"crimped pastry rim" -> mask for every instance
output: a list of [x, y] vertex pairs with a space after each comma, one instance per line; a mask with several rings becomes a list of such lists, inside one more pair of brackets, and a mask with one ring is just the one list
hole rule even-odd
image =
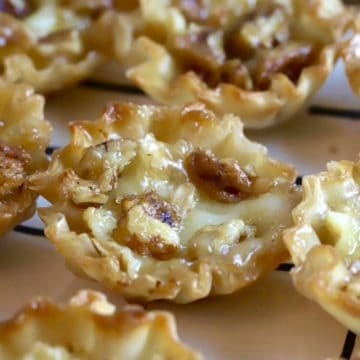
[[[355, 167], [359, 168], [360, 162], [342, 161], [334, 162], [328, 163], [328, 170], [315, 175], [305, 176], [303, 180], [303, 201], [293, 210], [294, 226], [284, 232], [284, 240], [291, 255], [295, 265], [291, 272], [291, 276], [296, 289], [305, 296], [314, 301], [344, 325], [356, 333], [360, 333], [360, 303], [356, 296], [347, 286], [350, 282], [351, 272], [346, 266], [342, 256], [332, 244], [324, 244], [318, 241], [314, 243], [312, 234], [317, 232], [306, 219], [307, 213], [310, 217], [314, 206], [322, 207], [321, 203], [326, 197], [325, 191], [321, 187], [321, 181], [332, 179], [335, 183], [338, 178], [349, 179]], [[344, 287], [334, 285], [334, 281], [342, 281]]]

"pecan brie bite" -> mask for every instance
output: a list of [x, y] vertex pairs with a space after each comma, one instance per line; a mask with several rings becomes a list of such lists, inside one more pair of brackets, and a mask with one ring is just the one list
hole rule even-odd
[[[32, 1], [18, 0], [5, 0], [0, 3], [0, 76], [10, 82], [25, 82], [31, 84], [37, 91], [45, 93], [57, 90], [74, 83], [90, 75], [93, 71], [102, 61], [102, 57], [91, 49], [86, 38], [86, 33], [93, 24], [94, 20], [91, 14], [83, 11], [75, 11], [66, 5], [66, 1], [56, 0], [36, 0]], [[92, 6], [89, 2], [88, 8]]]
[[[340, 41], [353, 20], [353, 11], [347, 8], [338, 0], [295, 0], [273, 1], [255, 1], [250, 4], [239, 6], [236, 16], [225, 16], [226, 21], [217, 24], [205, 17], [202, 21], [199, 16], [189, 17], [185, 11], [187, 7], [191, 8], [197, 1], [180, 1], [182, 6], [167, 5], [160, 1], [155, 12], [150, 2], [142, 1], [142, 14], [144, 22], [156, 23], [161, 28], [164, 39], [158, 39], [146, 33], [134, 42], [131, 59], [133, 64], [126, 74], [129, 78], [148, 94], [160, 102], [168, 104], [185, 104], [194, 101], [201, 101], [218, 114], [233, 113], [241, 118], [245, 126], [251, 128], [265, 128], [289, 119], [303, 106], [306, 101], [324, 82], [334, 65]], [[169, 14], [164, 19], [155, 15], [159, 13]]]
[[80, 121], [70, 124], [71, 138], [69, 145], [55, 152], [48, 169], [31, 177], [31, 187], [45, 197], [52, 205], [38, 210], [44, 222], [46, 235], [76, 274], [94, 279], [126, 297], [145, 300], [170, 299], [180, 303], [190, 302], [214, 294], [229, 294], [248, 285], [286, 259], [288, 255], [282, 240], [282, 231], [291, 225], [291, 211], [299, 200], [299, 191], [294, 184], [295, 172], [292, 167], [269, 158], [264, 147], [247, 139], [244, 135], [241, 121], [231, 114], [217, 119], [214, 113], [197, 104], [185, 107], [162, 107], [115, 103], [108, 106], [104, 114], [96, 122]]
[[39, 95], [34, 94], [33, 89], [26, 85], [9, 84], [0, 81], [0, 236], [10, 230], [21, 221], [31, 216], [35, 209], [36, 193], [29, 189], [27, 182], [28, 176], [38, 170], [44, 169], [47, 164], [45, 150], [49, 140], [51, 130], [50, 125], [44, 118], [44, 99]]
[[317, 175], [307, 176], [303, 178], [303, 200], [293, 211], [295, 226], [285, 232], [285, 242], [291, 254], [295, 267], [291, 273], [296, 287], [302, 294], [315, 301], [340, 322], [355, 332], [360, 334], [360, 209], [360, 162], [355, 163], [348, 161], [334, 162], [328, 163], [327, 170]]
[[165, 360], [169, 359], [190, 360], [200, 360], [200, 355], [180, 342], [177, 333], [175, 319], [170, 313], [158, 311], [145, 312], [141, 307], [128, 305], [119, 310], [100, 293], [88, 290], [81, 290], [72, 298], [66, 306], [59, 306], [44, 298], [37, 298], [28, 303], [13, 319], [0, 323], [0, 359], [5, 360], [110, 360], [118, 359], [131, 360]]

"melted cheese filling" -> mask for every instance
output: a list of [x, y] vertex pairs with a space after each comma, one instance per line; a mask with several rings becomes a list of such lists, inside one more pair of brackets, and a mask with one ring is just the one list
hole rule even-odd
[[332, 243], [343, 257], [350, 261], [358, 259], [360, 255], [360, 192], [359, 185], [351, 178], [342, 181], [322, 185], [326, 188], [326, 198], [322, 199], [326, 202], [326, 207], [323, 220], [328, 242]]
[[[109, 195], [109, 199], [114, 199], [99, 209], [91, 207], [86, 209], [83, 216], [96, 238], [106, 239], [110, 240], [117, 225], [117, 219], [124, 215], [121, 211], [121, 206], [109, 205], [115, 203], [120, 204], [125, 195], [142, 194], [153, 190], [169, 203], [176, 208], [182, 219], [179, 229], [175, 229], [168, 224], [152, 217], [145, 212], [141, 206], [135, 206], [128, 211], [126, 225], [129, 232], [136, 235], [146, 243], [153, 237], [161, 237], [163, 244], [179, 247], [190, 245], [198, 249], [203, 248], [202, 240], [204, 236], [215, 239], [208, 248], [209, 252], [226, 252], [229, 245], [235, 243], [241, 247], [258, 247], [259, 238], [266, 237], [270, 242], [273, 236], [278, 236], [277, 224], [284, 222], [290, 212], [291, 208], [287, 195], [281, 196], [281, 192], [270, 192], [232, 204], [224, 204], [198, 194], [194, 185], [190, 182], [184, 167], [183, 162], [188, 152], [192, 150], [192, 146], [182, 140], [172, 145], [168, 145], [158, 141], [151, 134], [138, 141], [136, 155], [123, 171], [119, 178], [116, 186]], [[251, 239], [252, 244], [238, 243], [241, 236], [245, 239]], [[224, 247], [218, 243], [216, 239], [222, 239]]]

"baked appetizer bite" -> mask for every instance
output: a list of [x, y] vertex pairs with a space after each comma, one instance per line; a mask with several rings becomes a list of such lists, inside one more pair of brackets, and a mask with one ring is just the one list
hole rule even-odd
[[111, 360], [115, 359], [132, 360], [200, 360], [200, 356], [195, 352], [180, 342], [177, 333], [175, 319], [170, 313], [158, 311], [145, 312], [140, 306], [126, 306], [119, 310], [100, 293], [88, 290], [81, 290], [73, 297], [66, 306], [59, 306], [44, 298], [37, 298], [27, 304], [13, 319], [0, 323], [0, 356], [2, 360], [34, 359], [79, 360]]
[[[163, 25], [163, 39], [158, 40], [152, 36], [146, 34], [135, 41], [131, 54], [133, 65], [127, 72], [128, 78], [159, 102], [169, 104], [182, 104], [194, 101], [201, 101], [218, 114], [233, 113], [241, 118], [245, 126], [251, 128], [265, 128], [284, 121], [296, 113], [310, 96], [322, 85], [332, 69], [337, 56], [338, 44], [349, 26], [353, 17], [353, 12], [346, 8], [340, 0], [293, 0], [277, 1], [268, 1], [240, 2], [236, 16], [227, 16], [218, 25], [205, 16], [204, 21], [195, 17], [187, 16], [183, 6], [170, 6], [168, 2], [160, 1], [157, 9], [150, 12], [152, 2], [143, 2], [143, 17], [149, 21], [149, 13], [166, 13], [172, 21], [159, 21], [159, 16], [153, 21], [158, 20], [158, 26]], [[194, 6], [195, 1], [179, 1], [190, 7]], [[224, 2], [225, 12], [229, 2]], [[213, 5], [220, 2], [208, 2]], [[175, 25], [169, 27], [168, 22]]]
[[360, 230], [360, 162], [341, 161], [329, 163], [326, 171], [317, 175], [307, 176], [303, 178], [303, 201], [297, 206], [293, 212], [295, 227], [285, 232], [285, 242], [291, 254], [295, 267], [291, 272], [296, 288], [307, 297], [315, 301], [344, 325], [355, 332], [360, 334], [360, 254], [359, 250]]
[[81, 8], [72, 8], [80, 1], [75, 1], [71, 8], [67, 1], [57, 0], [36, 0], [32, 1], [18, 0], [5, 0], [0, 3], [0, 67], [2, 77], [11, 82], [24, 82], [32, 84], [37, 91], [44, 93], [60, 89], [76, 82], [91, 74], [96, 67], [101, 63], [102, 57], [90, 48], [86, 40], [85, 34], [92, 25], [96, 13], [90, 11], [96, 2], [89, 2]]
[[45, 224], [45, 234], [64, 257], [68, 265], [76, 274], [94, 279], [129, 298], [138, 298], [142, 300], [170, 299], [183, 304], [214, 294], [229, 294], [255, 281], [259, 276], [277, 267], [288, 255], [282, 240], [281, 231], [291, 224], [291, 211], [299, 200], [299, 194], [294, 184], [295, 171], [292, 167], [269, 158], [264, 147], [244, 137], [241, 120], [231, 114], [218, 118], [201, 104], [184, 107], [162, 107], [115, 103], [110, 105], [100, 119], [94, 122], [82, 121], [72, 123], [70, 144], [54, 153], [49, 169], [31, 177], [31, 187], [52, 203], [51, 207], [40, 209], [39, 213]]
[[44, 118], [44, 100], [42, 96], [34, 94], [33, 89], [27, 85], [10, 84], [0, 81], [0, 236], [10, 230], [17, 224], [33, 214], [35, 206], [36, 193], [29, 188], [27, 182], [28, 176], [38, 170], [44, 169], [47, 164], [45, 150], [49, 140], [51, 130], [50, 125]]

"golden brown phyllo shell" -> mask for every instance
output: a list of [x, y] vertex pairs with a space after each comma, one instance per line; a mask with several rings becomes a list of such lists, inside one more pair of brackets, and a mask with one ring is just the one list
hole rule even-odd
[[326, 171], [316, 175], [304, 177], [303, 184], [304, 197], [302, 202], [297, 206], [293, 212], [295, 227], [285, 232], [285, 241], [295, 265], [292, 275], [296, 287], [302, 294], [315, 301], [344, 325], [357, 333], [360, 333], [360, 253], [359, 249], [360, 231], [360, 162], [341, 161], [329, 163]]
[[[134, 65], [127, 72], [128, 77], [148, 94], [160, 102], [168, 104], [182, 104], [194, 101], [201, 101], [218, 114], [233, 113], [241, 118], [245, 126], [251, 128], [261, 128], [268, 127], [286, 120], [293, 116], [304, 104], [307, 99], [322, 85], [332, 69], [337, 56], [338, 45], [353, 19], [353, 12], [343, 6], [340, 0], [309, 0], [261, 1], [245, 2], [234, 12], [230, 12], [218, 24], [211, 20], [210, 12], [198, 12], [203, 18], [189, 16], [186, 9], [202, 2], [200, 1], [141, 2], [142, 20], [144, 24], [152, 24], [157, 30], [155, 34], [147, 30], [134, 43], [130, 59]], [[208, 5], [211, 9], [220, 8], [218, 3], [210, 1]], [[231, 1], [223, 3], [224, 14], [228, 6], [231, 10]]]
[[353, 34], [342, 46], [342, 56], [345, 64], [345, 68], [348, 80], [354, 92], [360, 97], [360, 33], [360, 11], [359, 9], [357, 15], [352, 24], [352, 28]]
[[109, 360], [113, 359], [154, 360], [178, 359], [183, 360], [199, 360], [200, 356], [194, 351], [182, 344], [178, 338], [176, 328], [175, 319], [170, 313], [157, 311], [145, 312], [141, 307], [125, 306], [120, 310], [110, 303], [103, 294], [88, 290], [81, 290], [73, 297], [66, 306], [59, 306], [44, 298], [38, 298], [28, 303], [20, 313], [10, 320], [0, 323], [0, 356], [2, 360], [35, 359], [79, 360]]
[[167, 299], [185, 303], [214, 294], [231, 293], [255, 281], [260, 275], [277, 267], [288, 256], [280, 233], [291, 224], [291, 211], [300, 198], [294, 183], [295, 172], [292, 167], [269, 158], [264, 147], [247, 139], [244, 135], [241, 121], [231, 114], [220, 118], [200, 104], [184, 107], [158, 107], [116, 103], [110, 105], [100, 119], [94, 122], [82, 121], [71, 123], [71, 144], [54, 153], [49, 169], [31, 178], [32, 187], [52, 203], [51, 207], [40, 209], [40, 215], [44, 222], [46, 235], [64, 257], [70, 268], [78, 274], [94, 279], [126, 296], [148, 300]]
[[[100, 64], [102, 57], [92, 50], [86, 34], [95, 21], [92, 14], [85, 11], [76, 11], [72, 8], [79, 2], [74, 2], [71, 8], [66, 1], [56, 0], [14, 1], [6, 0], [1, 2], [0, 23], [0, 67], [2, 77], [11, 82], [25, 82], [31, 84], [38, 92], [48, 92], [61, 89], [78, 81], [89, 75]], [[91, 1], [87, 7], [91, 7]]]
[[36, 193], [29, 189], [27, 182], [28, 175], [33, 173], [37, 170], [43, 169], [47, 164], [45, 150], [49, 140], [51, 127], [44, 117], [44, 99], [39, 95], [34, 94], [32, 88], [26, 85], [8, 84], [0, 81], [0, 236], [34, 213]]

